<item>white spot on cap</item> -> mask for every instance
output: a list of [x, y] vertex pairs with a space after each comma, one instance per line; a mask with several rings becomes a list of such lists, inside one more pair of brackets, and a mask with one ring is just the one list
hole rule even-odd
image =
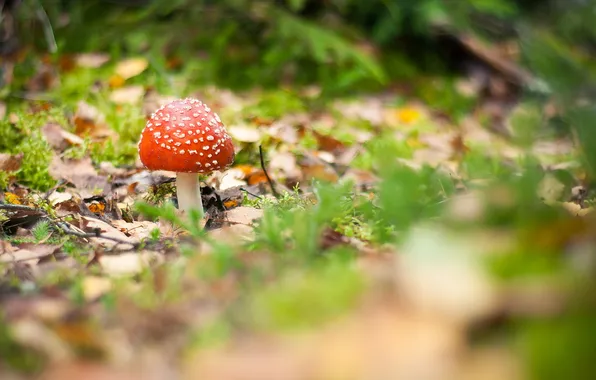
[[205, 167], [209, 167], [212, 165], [210, 163], [206, 163], [205, 166]]
[[214, 140], [214, 137], [211, 135], [209, 135], [205, 138], [208, 138], [206, 139], [210, 141]]
[[211, 148], [209, 146], [205, 145], [204, 147], [203, 145], [203, 150], [208, 150]]
[[193, 139], [194, 144], [195, 143], [198, 143], [198, 140], [197, 139]]
[[186, 145], [190, 145], [191, 143], [191, 141], [190, 140], [186, 140], [185, 143]]
[[181, 154], [184, 154], [185, 152], [186, 151], [182, 149], [178, 152]]
[[161, 137], [161, 132], [157, 131], [159, 132], [154, 132], [153, 135], [156, 139], [157, 138]]

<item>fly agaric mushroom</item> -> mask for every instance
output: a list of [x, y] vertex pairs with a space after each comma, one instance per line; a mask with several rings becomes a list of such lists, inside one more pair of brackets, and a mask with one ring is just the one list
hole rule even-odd
[[140, 140], [138, 144], [138, 152], [142, 163], [148, 170], [164, 170], [176, 172], [177, 197], [179, 209], [186, 212], [193, 207], [202, 210], [202, 203], [197, 173], [208, 173], [225, 168], [233, 163], [235, 153], [232, 141], [218, 115], [202, 102], [192, 97], [180, 100], [176, 100], [162, 106], [152, 114], [141, 134]]

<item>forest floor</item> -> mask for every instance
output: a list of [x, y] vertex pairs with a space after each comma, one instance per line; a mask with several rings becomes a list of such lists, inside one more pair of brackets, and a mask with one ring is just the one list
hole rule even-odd
[[[551, 378], [584, 370], [594, 341], [593, 323], [582, 310], [592, 285], [594, 224], [575, 145], [569, 137], [543, 125], [546, 118], [556, 118], [556, 109], [514, 97], [497, 74], [486, 84], [469, 75], [450, 83], [451, 91], [420, 100], [401, 88], [317, 102], [317, 86], [236, 92], [211, 86], [185, 94], [202, 100], [220, 115], [234, 141], [237, 153], [235, 164], [225, 171], [202, 177], [205, 219], [188, 221], [175, 211], [175, 173], [146, 171], [137, 157], [136, 144], [148, 115], [173, 96], [160, 93], [153, 84], [150, 64], [145, 58], [116, 59], [104, 54], [82, 54], [41, 63], [18, 102], [0, 103], [0, 183], [5, 190], [0, 196], [0, 378], [21, 379], [39, 375], [43, 379], [371, 379], [494, 379]], [[438, 77], [434, 89], [446, 85]]]

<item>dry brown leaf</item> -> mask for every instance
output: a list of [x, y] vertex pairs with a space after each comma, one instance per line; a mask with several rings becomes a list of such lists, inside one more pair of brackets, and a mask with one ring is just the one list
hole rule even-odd
[[17, 250], [18, 248], [15, 247], [9, 242], [5, 240], [0, 240], [0, 257], [4, 254], [9, 254]]
[[124, 253], [117, 255], [103, 255], [99, 258], [99, 262], [105, 274], [112, 276], [120, 276], [133, 275], [139, 273], [153, 263], [158, 263], [163, 262], [163, 256], [156, 252], [144, 250], [146, 251]]
[[108, 138], [117, 139], [118, 135], [106, 125], [105, 116], [97, 108], [81, 100], [77, 105], [77, 109], [73, 118], [73, 121], [75, 125], [75, 133], [80, 136], [84, 135], [88, 135], [95, 140], [102, 140]]
[[0, 171], [11, 172], [17, 171], [21, 166], [22, 160], [24, 156], [22, 152], [16, 155], [13, 155], [5, 153], [0, 153]]
[[[85, 216], [81, 216], [82, 229], [87, 232], [94, 232], [95, 230], [99, 230], [102, 236], [110, 237], [121, 240], [128, 243], [133, 244], [138, 243], [138, 240], [132, 237], [127, 236], [125, 233], [107, 223], [97, 219]], [[98, 242], [106, 246], [111, 247], [117, 244], [116, 242], [106, 239], [99, 237], [94, 237], [90, 240]]]
[[231, 224], [241, 224], [249, 226], [253, 225], [255, 221], [261, 218], [263, 214], [263, 210], [250, 207], [241, 206], [230, 210], [226, 211], [226, 221]]
[[113, 220], [112, 224], [119, 229], [128, 236], [138, 241], [140, 241], [150, 236], [151, 231], [155, 229], [159, 229], [159, 224], [154, 222], [148, 221], [134, 221], [130, 223], [123, 220]]
[[121, 61], [117, 64], [114, 72], [125, 80], [131, 78], [140, 74], [147, 69], [149, 64], [146, 58], [140, 57], [135, 58], [131, 58]]
[[298, 129], [290, 123], [283, 121], [279, 121], [272, 124], [270, 128], [267, 129], [267, 133], [271, 136], [282, 142], [292, 145], [298, 143], [299, 137]]
[[61, 151], [73, 145], [82, 145], [84, 142], [84, 140], [78, 136], [67, 131], [63, 130], [61, 126], [55, 123], [49, 123], [42, 127], [42, 132], [47, 142], [55, 149]]
[[270, 156], [268, 167], [268, 171], [271, 171], [272, 174], [280, 174], [286, 178], [299, 178], [301, 173], [297, 163], [296, 155], [289, 152], [273, 152]]
[[65, 180], [70, 182], [75, 185], [78, 189], [84, 189], [91, 192], [95, 189], [103, 190], [108, 186], [107, 177], [99, 176], [92, 164], [91, 159], [87, 157], [80, 160], [61, 160], [58, 156], [54, 156], [48, 170], [51, 176], [57, 180]]
[[312, 179], [317, 179], [325, 181], [333, 182], [337, 182], [339, 178], [338, 174], [330, 165], [323, 160], [313, 155], [306, 155], [300, 160], [299, 164], [302, 170], [302, 174], [303, 180], [308, 182]]
[[34, 243], [25, 243], [18, 245], [17, 250], [5, 252], [4, 254], [0, 254], [0, 262], [8, 263], [11, 262], [19, 262], [35, 260], [54, 254], [60, 247], [59, 245], [44, 244]]

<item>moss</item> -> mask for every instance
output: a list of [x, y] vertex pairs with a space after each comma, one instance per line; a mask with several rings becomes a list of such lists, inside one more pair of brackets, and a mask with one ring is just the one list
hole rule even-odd
[[48, 171], [52, 158], [52, 150], [39, 131], [35, 131], [29, 137], [24, 139], [21, 143], [16, 146], [15, 151], [24, 153], [22, 165], [17, 174], [17, 178], [20, 183], [27, 185], [35, 189], [43, 191], [47, 190], [53, 186], [56, 182], [51, 176]]

